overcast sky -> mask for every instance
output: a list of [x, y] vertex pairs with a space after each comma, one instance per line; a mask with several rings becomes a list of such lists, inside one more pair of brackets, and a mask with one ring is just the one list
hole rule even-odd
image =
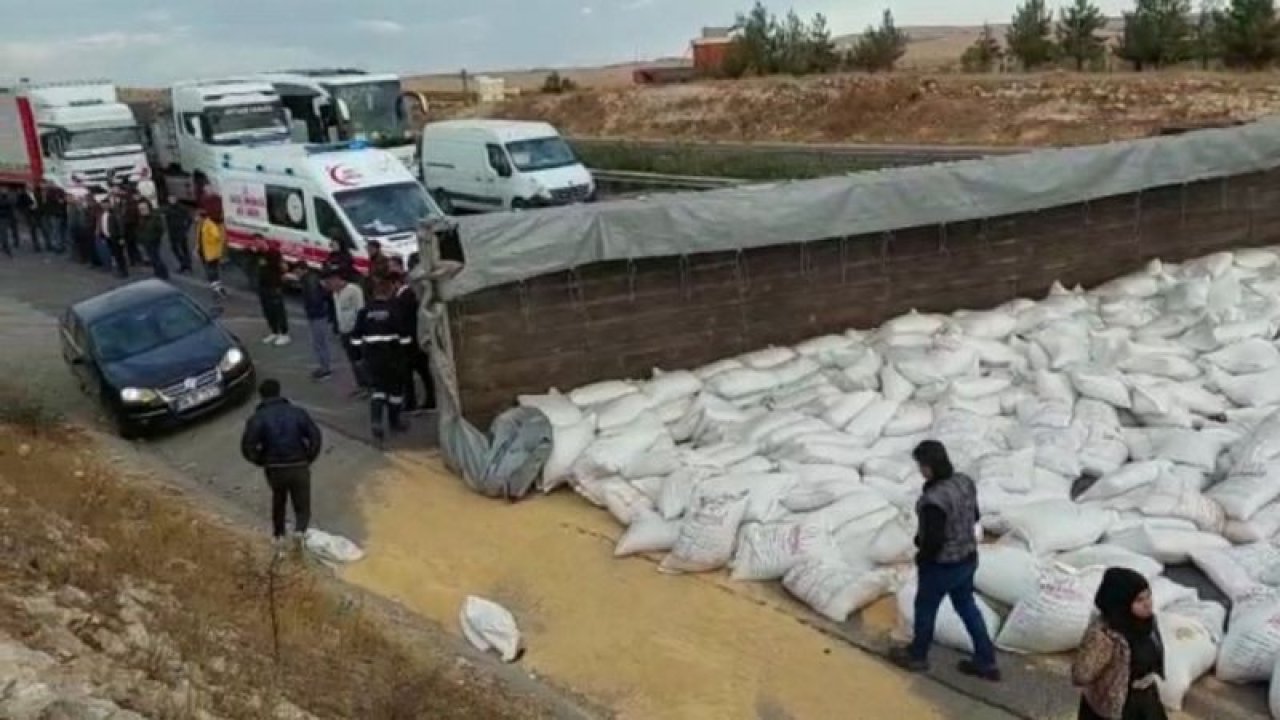
[[[124, 84], [159, 84], [181, 78], [299, 66], [342, 65], [401, 72], [453, 71], [600, 64], [687, 54], [688, 42], [705, 25], [728, 25], [750, 0], [0, 0], [0, 83], [22, 76], [44, 80], [108, 77]], [[1018, 0], [898, 0], [888, 3], [901, 25], [971, 24], [1006, 21]], [[805, 16], [825, 12], [836, 34], [858, 31], [878, 18], [885, 6], [884, 0], [798, 0], [765, 3], [780, 14], [792, 7]], [[1111, 15], [1132, 5], [1130, 0], [1102, 0], [1098, 4]]]

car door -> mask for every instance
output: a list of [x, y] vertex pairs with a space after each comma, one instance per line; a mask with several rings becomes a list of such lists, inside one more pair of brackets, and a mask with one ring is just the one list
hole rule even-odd
[[63, 349], [63, 354], [71, 369], [81, 390], [93, 397], [100, 399], [102, 383], [89, 344], [86, 331], [79, 317], [69, 311], [61, 324]]

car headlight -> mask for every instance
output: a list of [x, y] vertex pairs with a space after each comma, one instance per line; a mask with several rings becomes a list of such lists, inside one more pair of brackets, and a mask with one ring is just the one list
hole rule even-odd
[[160, 399], [158, 393], [151, 389], [127, 387], [121, 390], [120, 395], [122, 401], [127, 404], [140, 405], [152, 404]]
[[243, 364], [246, 360], [244, 352], [238, 348], [231, 348], [225, 353], [218, 366], [220, 371], [224, 373], [230, 372]]

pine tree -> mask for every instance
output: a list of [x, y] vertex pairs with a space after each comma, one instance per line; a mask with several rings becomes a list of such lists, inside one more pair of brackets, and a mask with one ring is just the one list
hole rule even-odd
[[758, 1], [746, 15], [738, 15], [736, 23], [739, 33], [732, 45], [724, 67], [724, 73], [731, 77], [739, 77], [745, 75], [764, 75], [776, 73], [778, 69], [778, 24], [776, 18], [770, 14], [762, 2]]
[[1178, 63], [1187, 58], [1192, 50], [1191, 43], [1190, 0], [1138, 0], [1134, 12], [1125, 14], [1125, 28], [1122, 41], [1116, 49], [1116, 55], [1130, 62], [1140, 71], [1148, 67], [1159, 67]]
[[1056, 38], [1061, 55], [1074, 60], [1076, 71], [1083, 71], [1087, 65], [1104, 54], [1104, 41], [1097, 33], [1106, 26], [1106, 19], [1099, 8], [1089, 0], [1076, 0], [1073, 4], [1060, 10], [1060, 18], [1056, 28]]
[[1048, 63], [1053, 58], [1054, 48], [1050, 37], [1053, 23], [1052, 15], [1046, 6], [1045, 0], [1027, 0], [1016, 10], [1006, 34], [1006, 43], [1008, 47], [1008, 54], [1020, 62], [1024, 69], [1031, 70]]
[[883, 71], [891, 71], [905, 53], [909, 37], [896, 27], [891, 11], [885, 9], [881, 25], [877, 28], [871, 26], [857, 39], [849, 56], [849, 63], [852, 67], [870, 72]]
[[1230, 67], [1242, 67], [1254, 69], [1263, 69], [1274, 61], [1280, 48], [1280, 34], [1273, 0], [1231, 0], [1227, 8], [1215, 15], [1215, 25], [1224, 63]]
[[1207, 70], [1213, 61], [1221, 57], [1221, 47], [1219, 41], [1216, 19], [1221, 7], [1221, 0], [1201, 0], [1195, 24], [1192, 30], [1191, 53], [1203, 70]]
[[776, 43], [778, 50], [778, 71], [795, 75], [802, 75], [810, 72], [810, 48], [807, 28], [795, 11], [791, 10], [780, 24]]
[[989, 24], [984, 23], [980, 34], [964, 53], [961, 59], [962, 68], [967, 72], [976, 73], [990, 73], [1000, 61], [1004, 52], [998, 39]]
[[814, 17], [808, 29], [808, 41], [813, 72], [825, 73], [835, 70], [839, 64], [839, 58], [831, 34], [826, 16], [818, 12]]

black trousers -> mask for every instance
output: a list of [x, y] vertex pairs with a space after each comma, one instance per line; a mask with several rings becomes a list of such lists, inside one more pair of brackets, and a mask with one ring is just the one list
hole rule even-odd
[[[407, 410], [426, 409], [431, 409], [435, 407], [435, 397], [433, 380], [431, 375], [429, 355], [419, 347], [413, 347], [408, 352], [405, 383], [405, 406]], [[421, 378], [424, 388], [424, 394], [421, 405], [419, 405], [415, 377]]]
[[404, 404], [404, 389], [403, 384], [407, 373], [402, 364], [389, 357], [379, 357], [367, 358], [366, 368], [369, 376], [371, 393], [370, 398], [370, 419], [375, 436], [382, 434], [388, 425], [395, 430], [401, 428], [401, 415]]
[[289, 335], [288, 315], [283, 295], [280, 291], [259, 291], [259, 298], [263, 314], [269, 328], [270, 333], [274, 335]]
[[286, 536], [286, 505], [291, 502], [294, 513], [294, 527], [296, 532], [303, 533], [308, 529], [311, 511], [310, 482], [310, 468], [306, 466], [292, 466], [288, 467], [266, 468], [265, 473], [268, 484], [272, 492], [272, 520], [274, 537], [279, 538]]
[[107, 241], [115, 266], [115, 272], [121, 277], [127, 277], [129, 273], [130, 260], [127, 256], [126, 248], [123, 240], [112, 238]]

